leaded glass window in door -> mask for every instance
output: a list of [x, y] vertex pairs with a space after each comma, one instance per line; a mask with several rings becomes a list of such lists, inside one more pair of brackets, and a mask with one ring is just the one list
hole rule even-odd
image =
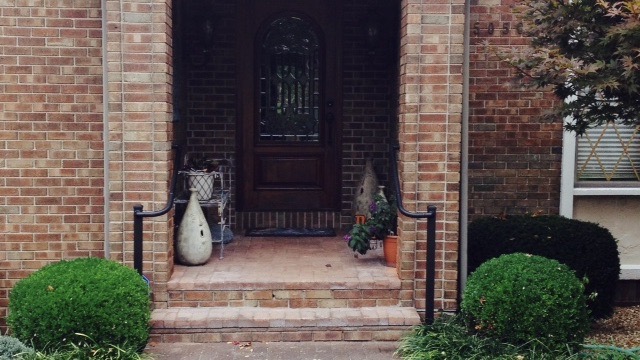
[[283, 16], [271, 22], [264, 33], [259, 52], [259, 142], [318, 142], [320, 135], [320, 68], [320, 41], [311, 23], [299, 17], [293, 16]]

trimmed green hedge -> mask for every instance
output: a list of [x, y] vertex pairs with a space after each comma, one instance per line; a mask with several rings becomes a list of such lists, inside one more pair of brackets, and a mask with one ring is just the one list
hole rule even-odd
[[150, 303], [148, 286], [142, 278], [132, 269], [112, 261], [94, 258], [84, 258], [71, 261], [63, 261], [46, 266], [16, 284], [10, 294], [9, 311], [7, 322], [15, 336], [24, 343], [32, 345], [36, 350], [47, 351], [52, 349], [56, 350], [72, 344], [81, 345], [90, 340], [101, 346], [116, 346], [126, 349], [142, 350], [146, 345], [149, 335]]
[[620, 270], [620, 260], [616, 241], [608, 230], [594, 223], [570, 219], [559, 216], [539, 216], [520, 215], [503, 218], [487, 217], [478, 219], [470, 223], [468, 231], [468, 268], [469, 274], [487, 260], [506, 254], [518, 252], [533, 254], [557, 260], [567, 265], [576, 272], [576, 277], [589, 279], [585, 289], [587, 304], [591, 312], [591, 316], [596, 319], [611, 316], [613, 309], [615, 292]]
[[461, 312], [470, 329], [480, 334], [513, 344], [526, 347], [542, 345], [549, 350], [578, 349], [590, 327], [589, 318], [584, 295], [584, 286], [569, 267], [557, 261], [539, 256], [519, 253], [513, 253], [486, 261], [469, 276], [461, 305]]

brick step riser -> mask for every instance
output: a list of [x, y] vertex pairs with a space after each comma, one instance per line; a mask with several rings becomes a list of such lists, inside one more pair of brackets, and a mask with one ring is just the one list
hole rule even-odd
[[411, 293], [395, 289], [369, 289], [347, 290], [326, 290], [321, 290], [177, 290], [169, 291], [168, 307], [274, 307], [297, 308], [346, 308], [384, 306], [412, 306]]
[[228, 342], [288, 342], [311, 341], [398, 341], [411, 331], [411, 327], [404, 326], [369, 327], [320, 329], [280, 329], [276, 331], [272, 330], [239, 328], [227, 328], [219, 330], [185, 329], [152, 329], [150, 341], [161, 343], [205, 343]]

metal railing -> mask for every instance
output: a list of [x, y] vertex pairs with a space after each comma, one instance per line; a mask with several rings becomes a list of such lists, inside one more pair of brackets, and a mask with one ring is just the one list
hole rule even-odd
[[169, 212], [174, 205], [177, 176], [179, 169], [178, 167], [181, 156], [182, 149], [180, 145], [173, 144], [172, 148], [174, 151], [174, 164], [172, 180], [169, 196], [166, 206], [162, 210], [156, 211], [143, 211], [143, 205], [137, 204], [133, 206], [134, 224], [133, 228], [134, 238], [134, 269], [143, 277], [143, 219], [147, 217], [154, 217], [161, 216]]
[[435, 276], [435, 248], [436, 226], [436, 206], [430, 204], [427, 208], [427, 212], [410, 212], [403, 206], [397, 167], [397, 158], [396, 154], [399, 150], [399, 146], [397, 145], [391, 147], [390, 156], [391, 181], [393, 181], [394, 189], [394, 194], [398, 210], [402, 214], [410, 218], [419, 219], [427, 219], [427, 243], [426, 266], [426, 275], [425, 316], [425, 324], [432, 324], [434, 320]]

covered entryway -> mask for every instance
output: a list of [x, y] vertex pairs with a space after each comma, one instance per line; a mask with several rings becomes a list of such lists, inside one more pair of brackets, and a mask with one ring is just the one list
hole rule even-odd
[[[341, 104], [330, 105], [328, 91], [316, 101], [318, 114], [334, 111], [336, 148], [330, 150], [339, 155], [338, 208], [273, 210], [239, 208], [244, 179], [240, 177], [245, 161], [238, 150], [246, 139], [240, 99], [246, 93], [239, 86], [242, 46], [239, 25], [250, 9], [241, 1], [205, 0], [180, 1], [160, 0], [130, 6], [114, 0], [105, 0], [105, 110], [105, 179], [106, 218], [105, 245], [114, 259], [130, 263], [133, 251], [131, 208], [141, 202], [146, 210], [160, 210], [167, 202], [173, 161], [172, 142], [182, 142], [191, 156], [207, 156], [227, 159], [234, 164], [230, 177], [232, 187], [230, 222], [237, 235], [249, 227], [265, 226], [346, 228], [352, 223], [351, 202], [366, 159], [371, 157], [381, 183], [388, 184], [388, 154], [391, 144], [399, 141], [398, 165], [404, 202], [410, 210], [421, 211], [432, 205], [438, 206], [436, 265], [436, 308], [455, 309], [457, 305], [458, 252], [459, 238], [463, 61], [464, 0], [437, 4], [427, 0], [414, 1], [356, 0], [336, 1], [331, 13], [342, 19], [335, 29], [339, 36], [340, 81], [335, 91], [341, 92]], [[174, 263], [173, 211], [144, 222], [143, 272], [151, 281], [155, 309], [165, 309], [169, 307], [172, 276], [179, 273], [180, 267]], [[400, 282], [397, 305], [425, 311], [426, 224], [400, 216], [398, 223], [400, 248], [396, 275]], [[314, 112], [303, 107], [280, 106], [280, 114], [308, 115]], [[323, 242], [336, 241], [337, 249], [353, 258], [340, 238], [312, 239], [323, 249]], [[251, 136], [254, 158], [263, 145]], [[277, 247], [284, 254], [289, 244], [282, 240]], [[234, 285], [243, 288], [247, 285], [240, 279]], [[321, 259], [326, 252], [318, 251], [313, 254]], [[249, 108], [256, 112], [256, 97]], [[320, 129], [318, 137], [330, 140]], [[284, 144], [292, 147], [298, 144], [291, 141]]]
[[382, 185], [388, 182], [388, 153], [391, 143], [397, 138], [399, 22], [400, 2], [371, 0], [323, 1], [200, 0], [187, 2], [174, 2], [174, 16], [176, 129], [189, 155], [229, 159], [233, 162], [232, 173], [231, 227], [238, 231], [254, 227], [346, 228], [353, 223], [351, 204], [366, 158], [372, 158]]

